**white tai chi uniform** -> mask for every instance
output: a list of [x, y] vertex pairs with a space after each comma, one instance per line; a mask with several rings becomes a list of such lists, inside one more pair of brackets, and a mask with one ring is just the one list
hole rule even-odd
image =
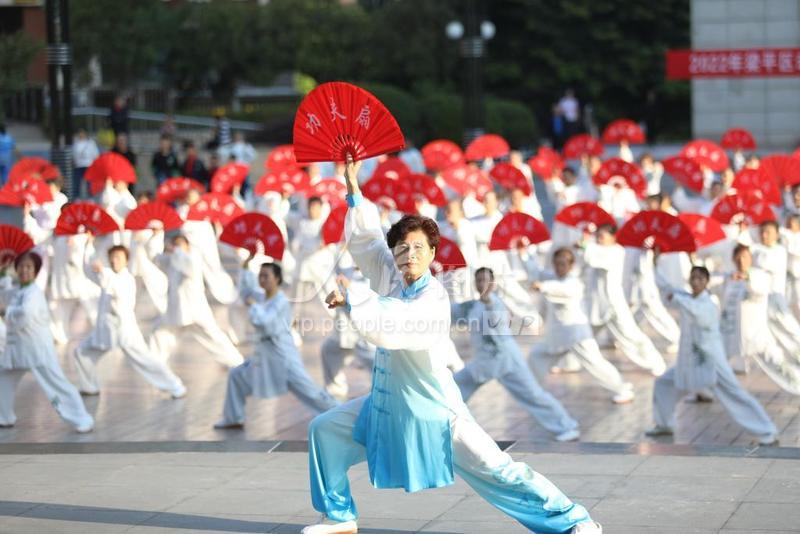
[[762, 244], [754, 244], [751, 248], [754, 266], [767, 272], [771, 278], [768, 311], [769, 327], [773, 335], [789, 355], [800, 355], [800, 325], [790, 310], [786, 297], [786, 289], [788, 254], [786, 248], [778, 244], [768, 247]]
[[797, 320], [800, 321], [800, 232], [794, 232], [788, 229], [781, 228], [781, 241], [786, 247], [788, 256], [787, 261], [787, 278], [786, 297], [791, 310]]
[[720, 328], [718, 305], [707, 290], [696, 297], [685, 291], [672, 287], [662, 277], [657, 277], [659, 288], [666, 293], [672, 293], [672, 302], [679, 308], [681, 333], [676, 364], [655, 381], [653, 396], [653, 415], [657, 427], [675, 429], [675, 406], [686, 393], [709, 389], [734, 421], [749, 432], [766, 441], [770, 441], [777, 431], [767, 413], [754, 397], [741, 386], [727, 360]]
[[62, 419], [80, 431], [88, 431], [95, 425], [92, 416], [87, 412], [78, 390], [66, 378], [59, 363], [50, 329], [50, 315], [44, 292], [34, 283], [18, 288], [11, 288], [11, 279], [7, 277], [2, 280], [3, 289], [3, 300], [7, 303], [5, 321], [7, 330], [4, 351], [0, 359], [0, 425], [13, 425], [16, 421], [14, 410], [14, 398], [17, 385], [27, 371], [32, 373], [48, 399]]
[[655, 281], [655, 271], [652, 251], [639, 249], [628, 248], [625, 255], [633, 254], [635, 280], [634, 285], [634, 291], [639, 305], [638, 309], [654, 331], [663, 337], [672, 345], [678, 345], [680, 330], [676, 322], [664, 305], [659, 291]]
[[532, 347], [529, 357], [530, 363], [539, 378], [545, 377], [550, 367], [562, 357], [569, 355], [576, 357], [582, 366], [605, 388], [617, 394], [624, 394], [632, 390], [632, 385], [625, 382], [617, 369], [609, 361], [604, 358], [594, 337], [583, 307], [582, 299], [584, 290], [582, 282], [576, 277], [569, 275], [560, 279], [553, 276], [545, 276], [538, 289], [545, 300], [546, 314], [543, 340]]
[[52, 245], [53, 253], [50, 272], [50, 303], [52, 311], [52, 318], [51, 329], [55, 341], [59, 344], [64, 345], [70, 340], [69, 329], [73, 315], [77, 309], [82, 308], [90, 322], [94, 321], [94, 311], [96, 307], [98, 295], [97, 287], [90, 283], [85, 276], [83, 267], [84, 257], [87, 246], [87, 234], [68, 235], [52, 236]]
[[454, 375], [465, 404], [479, 387], [496, 378], [503, 386], [544, 428], [555, 434], [562, 434], [578, 428], [578, 424], [555, 397], [542, 388], [532, 373], [524, 359], [510, 329], [510, 314], [502, 301], [496, 294], [490, 294], [488, 303], [481, 300], [475, 300], [453, 305], [453, 317], [455, 321], [465, 320], [469, 326], [470, 336], [470, 343], [473, 348], [473, 357], [462, 370]]
[[612, 335], [616, 344], [627, 358], [639, 366], [650, 371], [657, 376], [662, 375], [666, 368], [664, 360], [651, 341], [636, 324], [623, 292], [622, 269], [624, 263], [625, 251], [619, 244], [605, 246], [589, 242], [584, 251], [583, 258], [588, 268], [591, 287], [589, 307], [591, 323], [596, 327], [605, 326]]
[[235, 367], [245, 360], [218, 325], [206, 297], [203, 282], [202, 267], [198, 264], [201, 260], [177, 247], [172, 253], [160, 255], [159, 260], [165, 267], [168, 280], [168, 301], [167, 312], [156, 320], [149, 342], [150, 353], [166, 362], [176, 346], [176, 333], [180, 330], [188, 330], [193, 336], [211, 355], [219, 363], [228, 367]]
[[150, 354], [138, 324], [135, 313], [136, 291], [136, 283], [132, 274], [126, 268], [117, 273], [106, 267], [99, 273], [87, 271], [87, 276], [102, 289], [94, 328], [89, 336], [75, 349], [74, 356], [78, 371], [81, 391], [92, 394], [99, 392], [100, 386], [96, 369], [97, 360], [112, 349], [119, 347], [138, 372], [155, 387], [178, 397], [185, 395], [185, 388], [181, 380], [174, 374], [165, 361]]
[[766, 374], [783, 389], [795, 394], [800, 394], [800, 362], [795, 358], [789, 358], [771, 334], [768, 323], [768, 298], [770, 291], [770, 276], [762, 270], [753, 268], [747, 274], [747, 280], [736, 280], [730, 275], [726, 276], [723, 288], [722, 309], [720, 324], [727, 356], [733, 367], [744, 369], [750, 358], [754, 359]]
[[282, 395], [290, 391], [312, 410], [322, 412], [339, 404], [326, 391], [311, 379], [295, 346], [290, 329], [292, 314], [290, 303], [281, 290], [268, 300], [262, 290], [256, 286], [255, 276], [249, 270], [242, 270], [240, 278], [242, 299], [252, 298], [257, 301], [249, 307], [249, 318], [256, 330], [258, 338], [253, 355], [240, 365], [229, 371], [227, 388], [223, 412], [223, 421], [228, 424], [244, 424], [246, 397], [270, 398]]
[[150, 230], [133, 231], [131, 243], [129, 266], [130, 272], [135, 276], [141, 277], [145, 290], [159, 314], [165, 314], [167, 310], [168, 281], [166, 274], [152, 261], [164, 250], [164, 232]]

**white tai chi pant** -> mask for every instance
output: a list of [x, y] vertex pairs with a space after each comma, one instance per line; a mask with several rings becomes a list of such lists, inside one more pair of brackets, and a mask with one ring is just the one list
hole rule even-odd
[[[253, 371], [251, 367], [255, 358], [248, 358], [245, 362], [229, 371], [227, 387], [223, 411], [223, 419], [228, 422], [243, 423], [245, 419], [245, 407], [246, 397], [253, 395]], [[323, 412], [339, 404], [338, 402], [314, 382], [299, 359], [291, 358], [286, 362], [287, 368], [287, 389], [314, 411]]]
[[550, 369], [560, 358], [568, 355], [573, 356], [579, 361], [581, 365], [600, 385], [616, 394], [622, 393], [631, 390], [631, 385], [624, 381], [616, 367], [604, 358], [594, 338], [587, 338], [574, 344], [563, 352], [551, 352], [545, 343], [537, 343], [531, 349], [529, 356], [529, 361], [537, 378], [543, 381]]
[[77, 365], [80, 387], [81, 391], [89, 393], [99, 393], [100, 387], [96, 367], [98, 360], [109, 351], [119, 347], [135, 369], [146, 380], [158, 389], [174, 395], [180, 395], [186, 390], [180, 378], [175, 375], [166, 363], [151, 354], [140, 332], [120, 334], [117, 342], [107, 349], [99, 349], [93, 346], [90, 338], [84, 339], [74, 352], [74, 358]]
[[186, 332], [195, 340], [220, 364], [227, 367], [235, 367], [243, 363], [244, 359], [230, 339], [213, 320], [212, 321], [181, 326], [176, 326], [157, 324], [149, 339], [149, 352], [162, 361], [166, 362], [172, 354], [177, 344], [177, 335]]
[[784, 294], [773, 293], [768, 296], [768, 322], [770, 331], [783, 348], [790, 354], [795, 355], [800, 354], [800, 324], [790, 310]]
[[55, 342], [62, 345], [68, 343], [70, 338], [69, 334], [71, 321], [74, 314], [78, 309], [83, 308], [90, 323], [93, 323], [96, 313], [96, 299], [94, 305], [94, 309], [91, 302], [81, 299], [61, 299], [53, 300], [51, 304], [51, 331]]
[[[548, 431], [555, 434], [561, 434], [578, 428], [578, 423], [567, 412], [559, 401], [541, 387], [527, 365], [518, 354], [503, 356], [513, 358], [505, 374], [496, 378], [511, 395], [517, 401]], [[455, 374], [454, 378], [461, 392], [465, 404], [479, 387], [486, 383], [476, 381], [470, 368], [474, 361], [468, 362], [465, 368]]]
[[19, 382], [28, 371], [32, 373], [48, 399], [63, 420], [77, 428], [84, 428], [91, 427], [94, 423], [93, 417], [88, 413], [79, 392], [68, 380], [57, 361], [28, 369], [10, 369], [0, 370], [0, 425], [13, 425], [16, 421], [16, 416], [14, 410], [14, 399], [17, 386]]
[[661, 300], [658, 296], [648, 296], [641, 299], [639, 310], [644, 318], [656, 332], [665, 339], [672, 345], [678, 344], [680, 336], [680, 330], [675, 320], [666, 308]]
[[[718, 363], [716, 367], [716, 383], [709, 388], [716, 399], [736, 423], [755, 436], [762, 438], [772, 437], [777, 431], [775, 426], [766, 412], [756, 399], [741, 386], [729, 365]], [[653, 407], [654, 421], [657, 426], [675, 428], [675, 409], [678, 402], [688, 393], [676, 388], [674, 378], [675, 371], [674, 366], [655, 381], [653, 396]]]
[[374, 363], [375, 348], [360, 340], [353, 349], [340, 347], [340, 341], [334, 336], [329, 336], [324, 341], [321, 348], [321, 355], [323, 370], [323, 378], [326, 389], [333, 395], [346, 396], [349, 389], [348, 381], [343, 369], [355, 361], [360, 366], [369, 371]]
[[652, 372], [656, 376], [663, 374], [666, 369], [666, 363], [652, 342], [642, 331], [635, 322], [631, 313], [626, 310], [620, 314], [614, 314], [604, 325], [612, 336], [616, 345], [628, 359], [637, 365]]

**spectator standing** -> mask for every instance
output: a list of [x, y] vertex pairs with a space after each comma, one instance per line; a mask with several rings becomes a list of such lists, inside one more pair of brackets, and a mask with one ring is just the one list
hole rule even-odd
[[580, 120], [581, 116], [580, 109], [580, 104], [574, 93], [573, 89], [566, 89], [564, 96], [559, 100], [558, 105], [564, 120], [565, 137], [567, 138], [580, 132]]
[[85, 129], [81, 128], [78, 131], [72, 145], [74, 166], [73, 170], [71, 194], [73, 198], [83, 198], [84, 194], [84, 176], [87, 169], [99, 155], [99, 149], [94, 139], [90, 138]]
[[121, 96], [117, 96], [111, 109], [108, 118], [109, 126], [117, 137], [121, 133], [128, 134], [130, 129], [129, 124], [129, 111], [127, 102], [125, 98]]
[[172, 145], [172, 138], [168, 135], [162, 134], [159, 143], [159, 149], [152, 155], [151, 166], [152, 172], [158, 186], [168, 178], [180, 175], [180, 166]]
[[197, 150], [193, 142], [188, 141], [184, 144], [185, 158], [182, 167], [182, 175], [196, 180], [208, 188], [210, 180], [210, 178], [205, 166], [199, 157], [198, 158]]

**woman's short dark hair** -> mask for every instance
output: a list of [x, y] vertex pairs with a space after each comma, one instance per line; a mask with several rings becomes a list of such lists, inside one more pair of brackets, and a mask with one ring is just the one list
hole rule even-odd
[[271, 270], [273, 274], [278, 280], [279, 284], [283, 284], [282, 269], [279, 264], [272, 262], [266, 262], [261, 265], [261, 269], [267, 268]]
[[19, 266], [24, 259], [30, 259], [34, 265], [35, 274], [38, 275], [41, 269], [43, 261], [41, 256], [37, 252], [29, 251], [19, 255], [14, 261], [15, 270], [19, 268]]
[[116, 252], [120, 252], [124, 254], [126, 258], [126, 260], [129, 259], [129, 252], [128, 248], [123, 245], [115, 245], [111, 247], [110, 247], [107, 252], [107, 256], [110, 258], [112, 254]]
[[708, 269], [704, 266], [700, 265], [696, 265], [691, 268], [690, 275], [695, 273], [696, 272], [702, 275], [706, 280], [710, 280], [710, 273]]
[[603, 231], [607, 232], [611, 235], [615, 235], [617, 231], [617, 226], [609, 223], [603, 223], [605, 224], [600, 224], [596, 229], [596, 233]]
[[564, 255], [568, 256], [571, 263], [575, 263], [575, 255], [573, 251], [568, 247], [559, 247], [553, 254], [553, 262], [560, 256]]
[[440, 235], [437, 223], [433, 220], [427, 217], [419, 215], [406, 215], [391, 227], [387, 235], [387, 243], [389, 247], [393, 249], [399, 241], [405, 238], [408, 233], [420, 230], [425, 233], [430, 247], [438, 248], [440, 240]]
[[732, 254], [732, 258], [735, 259], [740, 254], [745, 251], [750, 251], [750, 250], [749, 246], [745, 244], [739, 243], [734, 248]]

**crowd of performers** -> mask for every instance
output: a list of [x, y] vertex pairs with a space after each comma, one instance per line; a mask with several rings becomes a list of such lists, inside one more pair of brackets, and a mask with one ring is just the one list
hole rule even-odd
[[[90, 432], [95, 425], [81, 398], [101, 393], [98, 364], [103, 355], [118, 347], [146, 381], [175, 399], [188, 394], [185, 385], [168, 364], [180, 336], [191, 336], [211, 358], [230, 370], [218, 430], [243, 426], [247, 396], [269, 398], [291, 392], [312, 410], [326, 415], [316, 419], [310, 430], [312, 469], [320, 470], [314, 506], [343, 522], [356, 516], [342, 466], [315, 449], [315, 440], [344, 434], [337, 456], [353, 453], [350, 464], [363, 460], [348, 444], [365, 398], [349, 400], [346, 367], [372, 369], [371, 413], [389, 413], [392, 406], [388, 359], [394, 349], [403, 351], [410, 363], [405, 372], [426, 375], [436, 387], [452, 383], [458, 388], [439, 392], [443, 398], [421, 410], [461, 409], [480, 386], [495, 379], [559, 442], [580, 439], [579, 422], [539, 383], [547, 373], [587, 372], [619, 404], [635, 401], [634, 388], [600, 350], [601, 344], [614, 348], [655, 379], [651, 436], [674, 433], [676, 404], [685, 397], [713, 399], [762, 445], [777, 443], [778, 430], [757, 400], [743, 388], [736, 376], [758, 366], [783, 390], [800, 395], [800, 179], [776, 185], [780, 200], [757, 209], [740, 201], [721, 225], [725, 235], [691, 253], [661, 251], [659, 247], [624, 247], [617, 243], [617, 230], [640, 211], [709, 215], [730, 197], [764, 200], [765, 188], [735, 189], [740, 172], [759, 169], [759, 158], [736, 153], [732, 167], [717, 173], [700, 162], [701, 187], [663, 179], [664, 167], [647, 154], [638, 163], [647, 185], [640, 191], [624, 180], [596, 180], [604, 162], [585, 153], [571, 166], [551, 159], [550, 173], [536, 177], [518, 152], [461, 165], [462, 174], [477, 174], [490, 188], [468, 188], [446, 169], [427, 169], [418, 150], [365, 161], [358, 174], [364, 195], [345, 182], [345, 165], [324, 164], [276, 169], [264, 176], [279, 187], [252, 188], [242, 197], [241, 181], [226, 181], [211, 194], [230, 203], [235, 212], [262, 212], [274, 222], [287, 246], [280, 258], [268, 256], [264, 248], [236, 248], [217, 240], [227, 222], [220, 216], [190, 216], [208, 195], [189, 182], [167, 195], [131, 194], [129, 176], [117, 180], [112, 172], [96, 188], [96, 202], [121, 228], [95, 236], [86, 225], [67, 233], [56, 231], [70, 203], [60, 189], [60, 176], [44, 178], [49, 194], [42, 203], [20, 194], [24, 229], [36, 247], [2, 261], [3, 354], [0, 358], [0, 428], [15, 426], [14, 399], [17, 382], [30, 370], [58, 414], [79, 432]], [[557, 215], [546, 240], [515, 239], [507, 246], [491, 246], [499, 224], [514, 213], [542, 220], [542, 204], [555, 206], [557, 214], [577, 204], [599, 208], [610, 219], [600, 224], [564, 224]], [[304, 367], [291, 301], [310, 294], [336, 325], [321, 345], [323, 384], [316, 383]], [[494, 471], [477, 467], [506, 460], [500, 451], [459, 449], [461, 433], [486, 447], [489, 440], [468, 414], [453, 436], [456, 469], [479, 491], [492, 496]], [[406, 286], [383, 274], [386, 261], [394, 268], [399, 246], [412, 261], [446, 242], [457, 246], [465, 265], [422, 276]], [[180, 228], [164, 228], [160, 220], [142, 229], [124, 230], [128, 216], [143, 204], [166, 202], [181, 216]], [[386, 312], [371, 294], [417, 303], [391, 312], [394, 325], [406, 319], [429, 324], [428, 334], [412, 336], [381, 326]], [[409, 488], [443, 485], [453, 473], [427, 473], [425, 480], [387, 471], [385, 484]], [[140, 328], [135, 301], [148, 298], [159, 313], [147, 333]], [[469, 327], [470, 354], [458, 354], [450, 325]], [[71, 332], [72, 318], [82, 308], [91, 322], [90, 332]], [[405, 201], [385, 184], [413, 181], [419, 185]], [[525, 180], [488, 180], [501, 165], [513, 167]], [[566, 529], [539, 524], [510, 503], [506, 511], [533, 528]], [[523, 332], [539, 335], [526, 360], [516, 338]], [[327, 240], [325, 227], [341, 210], [341, 239]], [[440, 421], [434, 415], [420, 431], [430, 442]], [[220, 326], [211, 303], [225, 306], [230, 326]], [[417, 227], [401, 232], [404, 213], [416, 213]], [[77, 388], [63, 375], [62, 362], [77, 369]], [[647, 332], [663, 337], [668, 350], [659, 352]], [[633, 164], [629, 147], [623, 142], [618, 160]], [[430, 276], [437, 278], [446, 298], [431, 293]], [[589, 516], [570, 502], [571, 521]], [[238, 348], [251, 339], [252, 353], [244, 356]], [[515, 464], [516, 476], [525, 479], [527, 466]], [[442, 365], [428, 370], [421, 363], [433, 358]], [[382, 184], [377, 194], [366, 194], [372, 181]], [[388, 244], [395, 259], [375, 252]], [[406, 238], [415, 232], [425, 234], [417, 242]], [[344, 292], [359, 305], [339, 300]]]

